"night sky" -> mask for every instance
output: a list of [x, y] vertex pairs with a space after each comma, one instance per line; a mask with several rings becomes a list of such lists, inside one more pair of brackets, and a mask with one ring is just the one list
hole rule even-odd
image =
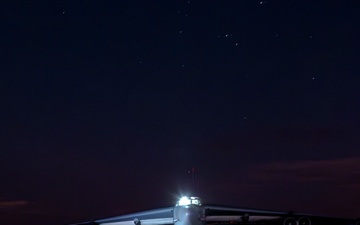
[[[352, 218], [360, 217], [360, 63], [360, 1], [252, 0], [174, 0], [153, 1], [145, 0], [95, 1], [86, 0], [40, 1], [5, 0], [0, 2], [0, 100], [0, 223], [12, 225], [66, 224], [172, 205], [179, 196], [193, 192], [207, 203], [254, 208], [293, 211]], [[192, 167], [195, 169], [193, 186]]]

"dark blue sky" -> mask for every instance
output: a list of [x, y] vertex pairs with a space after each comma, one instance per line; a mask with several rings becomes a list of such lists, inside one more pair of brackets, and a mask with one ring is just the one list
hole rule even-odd
[[194, 166], [196, 170], [196, 194], [203, 198], [204, 202], [265, 209], [290, 210], [347, 217], [359, 217], [360, 182], [360, 105], [359, 76], [360, 4], [355, 1], [324, 2], [302, 1], [255, 1], [249, 0], [215, 1], [147, 1], [143, 0], [123, 1], [22, 1], [2, 1], [0, 20], [0, 93], [1, 99], [0, 128], [0, 220], [12, 224], [63, 224], [175, 204], [176, 197], [191, 192], [191, 175], [187, 172]]

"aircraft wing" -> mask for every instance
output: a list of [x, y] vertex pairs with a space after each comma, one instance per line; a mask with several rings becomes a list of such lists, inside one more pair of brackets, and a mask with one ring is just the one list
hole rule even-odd
[[165, 207], [167, 208], [162, 208], [146, 211], [118, 216], [102, 219], [87, 222], [75, 224], [73, 225], [168, 225], [173, 224], [173, 213], [172, 211], [174, 207]]
[[337, 218], [307, 214], [291, 212], [261, 210], [238, 208], [222, 206], [208, 205], [203, 205], [204, 215], [203, 221], [204, 220], [206, 224], [218, 224], [216, 225], [225, 224], [270, 224], [293, 225], [326, 225], [360, 225], [360, 223], [355, 223], [355, 221], [349, 219]]

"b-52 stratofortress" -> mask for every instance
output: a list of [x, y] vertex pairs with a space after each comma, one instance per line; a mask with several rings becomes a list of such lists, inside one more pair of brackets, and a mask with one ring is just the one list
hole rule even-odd
[[360, 220], [356, 220], [341, 218], [337, 218], [300, 213], [276, 211], [258, 210], [231, 207], [202, 204], [201, 198], [195, 197], [182, 197], [175, 206], [134, 213], [86, 222], [74, 224], [72, 225], [233, 225], [240, 224], [283, 225], [360, 225]]

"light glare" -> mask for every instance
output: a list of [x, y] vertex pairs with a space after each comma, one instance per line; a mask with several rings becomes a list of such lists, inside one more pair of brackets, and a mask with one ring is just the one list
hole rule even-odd
[[186, 196], [185, 196], [181, 198], [178, 203], [179, 206], [190, 205], [191, 204], [191, 200]]

